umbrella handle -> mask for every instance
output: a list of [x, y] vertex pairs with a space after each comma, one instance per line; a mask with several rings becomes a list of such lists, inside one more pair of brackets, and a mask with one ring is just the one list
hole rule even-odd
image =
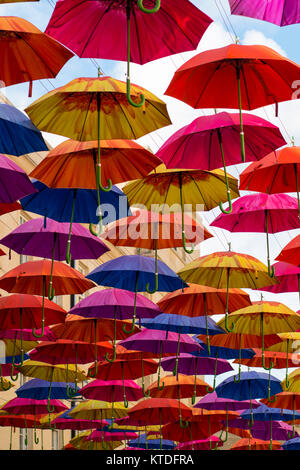
[[52, 279], [49, 283], [48, 299], [51, 301], [54, 299], [55, 295], [55, 290], [53, 286], [52, 285]]
[[143, 382], [142, 387], [143, 393], [145, 398], [149, 398], [150, 396], [150, 390], [145, 391], [145, 385]]
[[184, 215], [183, 202], [183, 198], [182, 183], [181, 174], [179, 174], [179, 180], [180, 194], [181, 212], [182, 237], [183, 247], [184, 251], [188, 254], [192, 254], [194, 251], [194, 246], [192, 243], [192, 247], [191, 250], [188, 250], [186, 246], [186, 240], [184, 224]]
[[268, 273], [271, 278], [273, 278], [275, 275], [275, 271], [274, 266], [271, 266], [270, 261], [270, 259], [268, 259]]
[[159, 362], [158, 373], [157, 388], [160, 392], [161, 391], [163, 390], [165, 386], [165, 382], [164, 381], [162, 387], [160, 387], [160, 380], [161, 364], [162, 347], [162, 342], [161, 340], [160, 347], [160, 353]]
[[134, 332], [136, 315], [136, 307], [137, 297], [138, 285], [139, 275], [139, 271], [137, 271], [136, 276], [135, 294], [134, 303], [134, 309], [133, 313], [132, 326], [130, 329], [131, 330], [126, 330], [126, 325], [124, 325], [123, 324], [122, 329], [125, 334], [131, 334]]
[[112, 183], [111, 179], [108, 179], [107, 183], [109, 184], [106, 187], [102, 185], [101, 178], [101, 163], [97, 163], [96, 166], [96, 171], [98, 183], [98, 186], [101, 191], [107, 192], [111, 191], [112, 187]]
[[186, 421], [183, 423], [181, 413], [180, 416], [180, 420], [179, 424], [182, 429], [186, 429], [188, 427], [189, 423], [190, 422]]
[[148, 282], [145, 289], [147, 293], [152, 294], [156, 293], [158, 290], [158, 274], [156, 271], [155, 276], [155, 285], [153, 290], [150, 289], [150, 283]]
[[19, 374], [18, 372], [14, 377], [14, 371], [15, 361], [15, 357], [13, 357], [13, 359], [11, 367], [11, 372], [10, 376], [11, 380], [15, 382], [16, 381], [18, 380]]
[[227, 191], [228, 197], [229, 208], [227, 210], [223, 208], [223, 204], [221, 201], [219, 205], [220, 209], [221, 210], [223, 214], [228, 214], [232, 213], [232, 207], [231, 194], [229, 190]]
[[110, 359], [108, 354], [106, 351], [105, 355], [105, 358], [107, 362], [113, 363], [115, 361], [116, 357], [116, 348], [114, 344], [113, 355], [112, 359]]
[[161, 0], [156, 0], [156, 1], [155, 5], [153, 9], [149, 9], [145, 8], [143, 4], [143, 0], [138, 0], [138, 6], [141, 11], [145, 13], [152, 14], [150, 13], [155, 13], [159, 11], [161, 4]]
[[52, 422], [50, 414], [49, 415], [49, 429], [52, 430], [56, 430], [56, 427], [55, 422], [53, 426], [52, 423]]
[[240, 383], [241, 379], [241, 333], [239, 336], [239, 364], [238, 379], [235, 375], [234, 378], [234, 382], [236, 383]]
[[[144, 397], [146, 397], [146, 398], [150, 397], [150, 390], [145, 391], [144, 374], [144, 370], [143, 357], [143, 353], [141, 359], [142, 376], [142, 389]], [[123, 373], [123, 364], [122, 366], [122, 375]]]
[[101, 233], [102, 231], [99, 224], [99, 228], [96, 232], [93, 228], [93, 223], [90, 223], [89, 225], [89, 229], [90, 233], [96, 237], [98, 237]]
[[194, 251], [194, 244], [192, 244], [191, 250], [187, 249], [186, 244], [186, 238], [184, 228], [182, 231], [182, 238], [184, 251], [188, 254], [192, 254]]
[[218, 352], [216, 352], [215, 371], [214, 369], [214, 378], [212, 390], [209, 389], [209, 386], [206, 387], [207, 394], [208, 393], [213, 393], [215, 391], [216, 383], [217, 367], [218, 356]]
[[36, 333], [35, 328], [32, 329], [32, 333], [35, 338], [41, 338], [44, 336], [44, 332], [45, 314], [45, 300], [46, 282], [46, 278], [47, 277], [43, 276], [43, 291], [42, 310], [42, 324], [41, 333], [40, 335]]
[[39, 442], [39, 438], [37, 437], [36, 428], [34, 430], [34, 443], [37, 445]]
[[127, 78], [126, 85], [126, 89], [127, 99], [129, 103], [130, 104], [134, 107], [138, 108], [142, 107], [145, 103], [145, 98], [143, 94], [140, 95], [140, 102], [134, 102], [131, 97], [130, 90], [131, 87], [131, 83], [129, 78]]

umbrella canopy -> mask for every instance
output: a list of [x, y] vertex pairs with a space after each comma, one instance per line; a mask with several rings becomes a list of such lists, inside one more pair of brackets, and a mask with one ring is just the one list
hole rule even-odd
[[282, 446], [283, 450], [299, 450], [300, 448], [300, 437], [295, 437], [297, 438], [290, 439], [283, 443]]
[[142, 434], [137, 438], [133, 440], [129, 441], [129, 446], [140, 450], [141, 449], [160, 449], [160, 448], [164, 450], [173, 449], [176, 447], [174, 441], [168, 440], [162, 440], [162, 442], [161, 443], [159, 439], [148, 438], [146, 434]]
[[295, 266], [300, 267], [300, 236], [298, 235], [285, 246], [277, 257], [276, 260], [281, 262], [288, 263]]
[[[17, 398], [12, 399], [4, 405], [1, 409], [8, 412], [12, 414], [27, 414], [40, 415], [48, 413], [47, 404], [47, 400], [39, 400], [27, 398]], [[51, 400], [51, 405], [55, 410], [57, 412], [66, 410], [67, 408], [61, 401], [57, 400]]]
[[213, 319], [207, 318], [207, 325], [204, 317], [191, 317], [186, 316], [163, 313], [152, 319], [143, 319], [141, 322], [142, 326], [144, 326], [148, 329], [167, 331], [172, 331], [180, 333], [193, 334], [206, 334], [207, 331], [209, 335], [216, 335], [223, 334], [224, 330], [217, 326]]
[[0, 155], [0, 181], [1, 185], [0, 196], [0, 203], [13, 203], [19, 199], [23, 197], [36, 192], [36, 190], [25, 172], [14, 162], [4, 155]]
[[[271, 268], [274, 270], [275, 276], [279, 283], [274, 285], [261, 288], [261, 290], [270, 292], [274, 293], [291, 292], [299, 292], [300, 296], [300, 290], [299, 286], [300, 278], [300, 267], [294, 265], [286, 262], [280, 261], [281, 262], [274, 263]], [[294, 251], [295, 257], [297, 254], [297, 250]]]
[[[217, 375], [234, 370], [230, 364], [227, 360], [221, 359], [216, 359], [213, 357], [202, 357], [194, 356], [190, 354], [186, 353], [181, 353], [178, 358], [178, 373], [188, 375]], [[170, 372], [174, 370], [176, 362], [176, 357], [167, 357], [162, 359], [161, 364], [163, 370]]]
[[31, 23], [25, 19], [11, 16], [2, 16], [0, 20], [0, 41], [2, 45], [2, 52], [0, 64], [0, 79], [7, 86], [30, 81], [29, 97], [31, 94], [31, 89], [32, 81], [47, 78], [55, 78], [59, 71], [64, 65], [74, 54], [58, 42], [42, 32]]
[[[68, 399], [67, 390], [67, 384], [64, 382], [51, 382], [39, 379], [32, 379], [24, 384], [16, 390], [17, 398], [28, 398], [36, 400], [45, 400], [49, 397], [52, 401], [52, 399]], [[72, 389], [72, 384], [70, 386]]]
[[173, 398], [178, 400], [191, 397], [195, 391], [197, 396], [202, 396], [206, 394], [207, 390], [211, 390], [211, 387], [207, 383], [197, 377], [194, 381], [194, 377], [187, 376], [183, 374], [178, 374], [178, 376], [169, 375], [162, 378], [160, 383], [164, 385], [162, 390], [158, 387], [159, 383], [157, 381], [151, 384], [148, 390], [152, 398]]
[[252, 407], [254, 409], [260, 406], [260, 403], [254, 400], [250, 401], [251, 400], [234, 400], [230, 398], [219, 397], [216, 392], [211, 393], [205, 396], [196, 404], [194, 408], [199, 408], [209, 410], [224, 410], [239, 411], [246, 410]]
[[299, 4], [298, 0], [272, 0], [271, 2], [267, 0], [256, 0], [252, 1], [248, 0], [229, 0], [232, 15], [238, 15], [250, 17], [270, 22], [280, 26], [284, 26], [294, 24], [300, 22], [299, 8]]
[[171, 422], [176, 421], [181, 414], [182, 419], [187, 419], [191, 417], [192, 413], [191, 408], [186, 405], [178, 403], [178, 400], [169, 398], [149, 398], [140, 402], [128, 410], [129, 417], [136, 420], [146, 424], [148, 423], [155, 424], [162, 424]]
[[79, 419], [100, 420], [108, 418], [121, 418], [128, 415], [128, 411], [124, 404], [120, 402], [115, 402], [112, 410], [111, 403], [98, 400], [87, 400], [80, 403], [73, 407], [69, 413], [70, 418]]
[[[30, 177], [35, 178], [51, 188], [68, 188], [97, 189], [95, 174], [95, 165], [97, 157], [97, 141], [81, 142], [69, 139], [63, 142], [49, 152], [46, 157], [38, 164], [30, 174]], [[102, 173], [104, 182], [110, 178], [113, 184], [116, 184], [144, 177], [160, 164], [161, 160], [154, 155], [149, 151], [132, 140], [118, 139], [112, 140], [100, 140]]]
[[[245, 439], [241, 439], [237, 442], [231, 447], [231, 450], [237, 450], [239, 451], [244, 450], [270, 450], [270, 441], [266, 441], [259, 439], [253, 439], [243, 438]], [[272, 450], [280, 450], [282, 444], [278, 441], [273, 441]]]
[[[96, 377], [105, 380], [117, 380], [122, 376], [126, 379], [130, 379], [134, 380], [145, 376], [155, 374], [157, 370], [158, 364], [154, 360], [150, 359], [143, 359], [141, 352], [141, 359], [132, 359], [128, 360], [116, 359], [114, 362], [110, 363], [106, 361], [100, 362], [98, 364], [98, 368]], [[93, 366], [91, 368], [92, 375], [96, 372]]]
[[13, 212], [17, 210], [21, 210], [21, 206], [19, 202], [13, 202], [11, 203], [0, 203], [0, 216], [8, 213]]
[[0, 103], [0, 152], [9, 155], [19, 156], [22, 155], [40, 151], [48, 151], [48, 147], [43, 138], [41, 133], [28, 118], [25, 114], [13, 106], [5, 103]]
[[[293, 433], [293, 428], [288, 424], [284, 422], [280, 421], [258, 421], [257, 419], [251, 427], [251, 436], [256, 439], [260, 439], [269, 441], [274, 439], [278, 440], [283, 441], [290, 438]], [[244, 433], [249, 427], [249, 421], [241, 418], [236, 418], [238, 419], [230, 421], [230, 425], [236, 430], [236, 434], [244, 438]], [[269, 445], [270, 447], [271, 441]]]
[[71, 364], [67, 365], [63, 364], [59, 364], [55, 365], [47, 363], [36, 361], [30, 360], [26, 360], [22, 366], [18, 366], [18, 370], [26, 377], [33, 377], [52, 382], [67, 382], [74, 383], [77, 376], [78, 381], [83, 381], [87, 380], [87, 376], [83, 371], [79, 369], [75, 370], [75, 365]]
[[97, 400], [101, 400], [109, 402], [121, 402], [124, 398], [124, 404], [127, 409], [128, 405], [128, 401], [137, 401], [143, 397], [144, 395], [141, 387], [132, 380], [102, 380], [98, 379], [93, 381], [86, 385], [80, 390], [80, 394], [87, 399]]
[[223, 443], [215, 436], [210, 437], [212, 438], [207, 439], [191, 441], [187, 442], [179, 443], [177, 448], [182, 451], [185, 450], [210, 450], [211, 446], [211, 444], [216, 444], [218, 448], [219, 447], [223, 447]]

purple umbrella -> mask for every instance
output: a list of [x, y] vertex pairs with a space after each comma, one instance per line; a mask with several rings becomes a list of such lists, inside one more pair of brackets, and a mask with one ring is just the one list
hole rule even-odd
[[0, 203], [12, 203], [30, 194], [37, 192], [24, 170], [6, 156], [0, 154]]
[[[111, 288], [100, 291], [94, 293], [85, 298], [75, 305], [69, 312], [71, 314], [78, 315], [87, 318], [114, 318], [116, 326], [116, 319], [123, 320], [132, 318], [133, 310], [138, 318], [153, 318], [162, 312], [161, 311], [158, 306], [141, 294], [117, 288]], [[116, 336], [114, 336], [114, 341], [113, 358], [109, 359], [107, 353], [105, 356], [107, 361], [112, 362], [115, 360], [116, 354]], [[95, 364], [95, 372], [93, 375], [89, 370], [89, 375], [94, 378], [97, 374], [97, 361]], [[144, 379], [143, 381], [143, 392], [144, 390]], [[96, 330], [96, 322], [95, 324], [95, 332]]]
[[[293, 432], [293, 427], [286, 423], [279, 421], [255, 421], [251, 428], [251, 433], [253, 438], [265, 440], [270, 440], [272, 430], [272, 438], [276, 440], [282, 440], [284, 441], [290, 438], [290, 437]], [[238, 418], [230, 421], [230, 427], [234, 428], [243, 429], [248, 429], [249, 425], [247, 419]], [[299, 436], [297, 432], [294, 433], [297, 438]]]
[[229, 0], [231, 10], [231, 14], [244, 16], [266, 21], [273, 23], [279, 26], [283, 26], [295, 24], [300, 22], [300, 0]]
[[[18, 227], [8, 235], [0, 240], [0, 243], [6, 246], [20, 254], [35, 256], [46, 258], [52, 258], [51, 273], [48, 298], [52, 300], [55, 294], [52, 284], [52, 275], [54, 260], [60, 261], [66, 259], [66, 253], [69, 242], [69, 229], [70, 225], [67, 223], [60, 223], [50, 219], [47, 220], [47, 226], [45, 227], [43, 218], [39, 218], [30, 220]], [[97, 259], [110, 249], [100, 240], [79, 224], [74, 223], [71, 228], [71, 236], [70, 243], [72, 240], [71, 255], [73, 259]]]
[[[233, 165], [241, 162], [240, 115], [223, 112], [218, 114], [199, 117], [173, 134], [157, 152], [157, 156], [165, 163], [168, 168], [183, 168], [209, 170], [213, 170], [223, 166], [228, 193], [229, 207], [229, 214], [231, 211], [231, 203], [226, 168], [226, 164]], [[253, 115], [245, 114], [244, 128], [245, 148], [245, 161], [249, 162], [258, 160], [285, 144], [284, 138], [277, 127], [265, 120]], [[224, 212], [222, 203], [219, 208]]]
[[[196, 381], [197, 375], [213, 375], [215, 376], [233, 370], [232, 366], [227, 360], [223, 359], [219, 359], [211, 357], [200, 357], [191, 355], [186, 353], [182, 353], [178, 358], [178, 363], [177, 372], [181, 374], [190, 375], [195, 375], [195, 388], [192, 400], [193, 405], [196, 397]], [[162, 359], [161, 364], [163, 370], [168, 371], [173, 371], [175, 367], [176, 363], [176, 357], [169, 357]]]
[[298, 205], [297, 199], [284, 194], [271, 194], [259, 193], [245, 196], [244, 196], [235, 201], [232, 206], [232, 212], [225, 216], [221, 213], [210, 225], [217, 227], [233, 232], [266, 232], [268, 269], [270, 277], [274, 277], [274, 268], [271, 269], [269, 247], [269, 233], [277, 233], [282, 231], [300, 228]]
[[174, 332], [157, 330], [144, 329], [144, 330], [134, 335], [127, 339], [120, 341], [118, 344], [129, 350], [142, 351], [153, 353], [155, 356], [159, 355], [159, 362], [158, 373], [157, 388], [161, 391], [164, 387], [164, 382], [162, 388], [160, 388], [160, 380], [161, 362], [162, 354], [168, 354], [187, 353], [199, 351], [203, 348], [199, 344], [187, 334], [181, 334], [179, 339], [179, 334]]

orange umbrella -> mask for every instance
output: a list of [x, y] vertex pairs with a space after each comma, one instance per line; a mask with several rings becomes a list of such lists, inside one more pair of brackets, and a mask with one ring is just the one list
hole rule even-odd
[[[269, 445], [270, 447], [270, 441], [265, 441], [258, 439], [251, 439], [249, 436], [249, 439], [242, 439], [235, 443], [231, 448], [231, 450], [270, 450]], [[272, 450], [280, 450], [281, 448], [281, 443], [278, 441], [273, 441], [272, 444]]]
[[52, 274], [52, 283], [57, 295], [61, 295], [80, 294], [94, 287], [94, 283], [85, 277], [78, 271], [61, 262], [54, 261], [53, 266], [51, 260], [41, 260], [39, 261], [32, 261], [24, 263], [10, 270], [0, 278], [0, 288], [11, 293], [23, 293], [39, 295], [43, 295], [42, 316], [42, 327], [41, 334], [37, 335], [33, 329], [33, 333], [35, 337], [42, 337], [44, 334], [44, 325], [45, 321], [44, 314], [44, 305], [45, 295], [48, 290], [51, 277], [51, 266], [53, 267]]
[[0, 79], [8, 86], [29, 81], [30, 85], [29, 90], [29, 96], [31, 96], [32, 86], [32, 81], [47, 78], [55, 78], [58, 73], [63, 66], [74, 54], [57, 41], [41, 31], [28, 21], [22, 18], [7, 16], [2, 16], [0, 19], [0, 40], [1, 46], [0, 69]]
[[[70, 139], [63, 142], [49, 152], [45, 158], [35, 167], [30, 176], [42, 182], [51, 188], [75, 188], [96, 189], [95, 167], [97, 160], [97, 153], [98, 141], [81, 142]], [[119, 139], [113, 140], [100, 140], [101, 156], [101, 170], [104, 182], [111, 178], [112, 184], [116, 184], [145, 177], [148, 174], [161, 163], [160, 159], [143, 147], [131, 140]]]

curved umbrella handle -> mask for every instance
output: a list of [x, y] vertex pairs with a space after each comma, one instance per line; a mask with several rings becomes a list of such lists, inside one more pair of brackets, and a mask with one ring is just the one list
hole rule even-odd
[[161, 6], [161, 0], [156, 0], [156, 1], [155, 5], [153, 9], [149, 9], [145, 8], [143, 4], [143, 0], [138, 0], [138, 6], [139, 8], [142, 12], [150, 14], [158, 12]]
[[52, 422], [50, 414], [49, 415], [49, 429], [52, 430], [56, 430], [56, 427], [55, 422], [53, 426], [52, 423]]
[[[150, 396], [150, 390], [145, 391], [144, 374], [144, 369], [143, 358], [143, 354], [142, 352], [141, 360], [142, 376], [142, 388], [143, 394], [145, 398], [149, 398]], [[123, 364], [122, 366], [122, 375], [123, 373]]]
[[34, 441], [36, 445], [39, 443], [39, 438], [37, 436], [36, 429], [34, 429]]
[[102, 191], [107, 192], [111, 191], [112, 187], [112, 180], [110, 179], [109, 178], [107, 182], [108, 184], [106, 187], [102, 185], [101, 176], [101, 163], [97, 163], [96, 166], [97, 178], [98, 188]]
[[108, 353], [106, 352], [105, 354], [105, 358], [107, 362], [113, 363], [115, 361], [116, 357], [116, 349], [115, 345], [113, 351], [113, 355], [112, 359], [110, 359]]
[[239, 364], [238, 377], [234, 376], [234, 382], [236, 383], [240, 383], [241, 379], [241, 332], [239, 335]]
[[134, 332], [136, 316], [136, 307], [137, 297], [138, 285], [139, 275], [139, 271], [137, 271], [136, 274], [136, 281], [135, 290], [134, 307], [132, 323], [132, 328], [131, 326], [130, 330], [126, 330], [126, 325], [123, 325], [122, 328], [123, 332], [127, 334], [131, 334]]
[[130, 78], [127, 78], [126, 85], [126, 94], [129, 104], [136, 108], [140, 108], [140, 107], [144, 106], [145, 102], [145, 97], [142, 93], [140, 96], [140, 102], [136, 102], [132, 100], [130, 91], [131, 87], [131, 85]]
[[191, 250], [187, 249], [186, 244], [186, 238], [184, 228], [182, 231], [182, 238], [184, 251], [188, 254], [192, 254], [194, 251], [194, 244], [192, 244]]
[[5, 391], [9, 390], [12, 386], [11, 382], [9, 382], [8, 387], [6, 387], [2, 376], [1, 374], [1, 387], [3, 391]]
[[66, 257], [65, 260], [66, 258], [66, 263], [70, 265], [71, 265], [71, 261], [72, 259], [70, 251], [70, 248], [71, 240], [68, 240], [67, 245]]
[[[49, 414], [54, 412], [55, 411], [55, 407], [53, 406], [51, 406], [51, 393], [52, 383], [52, 379], [50, 383], [49, 390], [47, 404], [47, 409]], [[53, 376], [53, 371], [52, 374]]]
[[186, 429], [188, 427], [189, 423], [190, 422], [186, 421], [183, 423], [181, 413], [180, 416], [180, 420], [179, 424], [182, 429]]
[[273, 278], [275, 275], [275, 271], [274, 266], [271, 266], [270, 261], [270, 259], [268, 259], [268, 273], [271, 278]]
[[222, 211], [223, 214], [227, 214], [227, 215], [231, 213], [232, 213], [233, 207], [232, 209], [232, 204], [231, 195], [230, 191], [227, 191], [228, 196], [228, 200], [229, 206], [227, 210], [223, 208], [223, 204], [221, 201], [219, 205], [221, 211]]
[[15, 382], [16, 381], [18, 380], [19, 374], [18, 372], [14, 377], [14, 370], [15, 362], [15, 358], [14, 356], [11, 367], [11, 372], [10, 376], [11, 380]]
[[150, 285], [149, 281], [146, 285], [146, 288], [145, 289], [147, 293], [152, 294], [156, 293], [158, 290], [158, 274], [156, 271], [155, 276], [155, 285], [153, 290], [150, 289]]
[[53, 300], [55, 296], [55, 290], [52, 284], [52, 280], [50, 280], [49, 285], [48, 298], [50, 301], [54, 301]]
[[45, 314], [45, 300], [46, 282], [46, 278], [47, 277], [43, 276], [43, 291], [42, 310], [42, 321], [41, 334], [37, 334], [35, 328], [32, 329], [32, 333], [35, 338], [41, 338], [44, 336], [44, 332]]
[[98, 224], [99, 228], [96, 232], [93, 228], [93, 223], [90, 223], [89, 225], [89, 229], [90, 233], [96, 237], [98, 237], [102, 232], [102, 230], [100, 224], [99, 225]]
[[91, 378], [95, 378], [97, 376], [98, 370], [98, 363], [99, 362], [95, 361], [94, 366], [95, 366], [95, 370], [93, 374], [91, 373], [91, 369], [88, 370], [88, 376]]

